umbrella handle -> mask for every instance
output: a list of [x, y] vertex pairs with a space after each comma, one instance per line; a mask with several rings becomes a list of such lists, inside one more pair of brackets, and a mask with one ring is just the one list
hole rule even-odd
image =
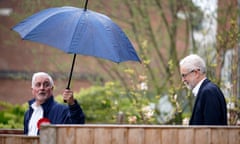
[[[70, 88], [71, 80], [74, 67], [75, 63], [76, 55], [75, 53], [73, 59], [71, 69], [69, 76], [68, 84], [66, 88], [67, 89], [69, 90]], [[64, 100], [64, 103], [66, 103], [66, 100]]]

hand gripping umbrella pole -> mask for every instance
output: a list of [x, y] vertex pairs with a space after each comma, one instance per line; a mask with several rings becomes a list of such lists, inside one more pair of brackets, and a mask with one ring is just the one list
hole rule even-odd
[[[73, 71], [75, 63], [76, 57], [76, 53], [74, 53], [72, 64], [71, 69], [69, 75], [68, 83], [66, 89], [70, 90], [70, 87], [72, 76]], [[87, 9], [88, 0], [85, 1], [84, 11], [88, 10]], [[68, 101], [64, 100], [65, 103]]]

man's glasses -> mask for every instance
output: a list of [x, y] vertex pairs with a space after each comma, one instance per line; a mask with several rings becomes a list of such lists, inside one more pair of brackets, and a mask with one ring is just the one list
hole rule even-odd
[[193, 72], [197, 71], [195, 70], [191, 70], [190, 72], [183, 74], [181, 74], [182, 79], [183, 78], [187, 78], [186, 77]]
[[42, 82], [36, 82], [34, 86], [36, 88], [41, 88], [39, 87], [48, 88], [52, 87], [51, 83], [46, 81], [47, 82], [40, 83]]

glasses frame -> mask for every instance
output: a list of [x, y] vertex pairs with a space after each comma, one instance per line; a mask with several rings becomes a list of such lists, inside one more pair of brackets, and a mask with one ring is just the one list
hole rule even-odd
[[51, 88], [52, 86], [52, 84], [48, 81], [44, 81], [43, 83], [39, 82], [35, 82], [34, 87], [35, 88], [37, 89], [42, 88]]
[[190, 74], [196, 71], [197, 70], [191, 70], [190, 72], [183, 74], [180, 75], [182, 76], [180, 77], [185, 78]]

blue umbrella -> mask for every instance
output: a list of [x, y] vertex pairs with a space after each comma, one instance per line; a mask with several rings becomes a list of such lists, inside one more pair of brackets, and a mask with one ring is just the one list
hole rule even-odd
[[12, 28], [15, 31], [19, 33], [22, 39], [36, 42], [48, 45], [59, 49], [67, 53], [74, 54], [72, 65], [71, 69], [67, 88], [69, 89], [75, 60], [77, 54], [92, 56], [109, 60], [118, 63], [126, 61], [136, 61], [141, 62], [133, 46], [128, 38], [119, 26], [115, 23], [107, 16], [103, 14], [89, 10], [87, 10], [87, 0], [84, 9], [80, 8], [72, 7], [68, 6], [62, 7], [51, 8], [43, 10], [27, 18]]

